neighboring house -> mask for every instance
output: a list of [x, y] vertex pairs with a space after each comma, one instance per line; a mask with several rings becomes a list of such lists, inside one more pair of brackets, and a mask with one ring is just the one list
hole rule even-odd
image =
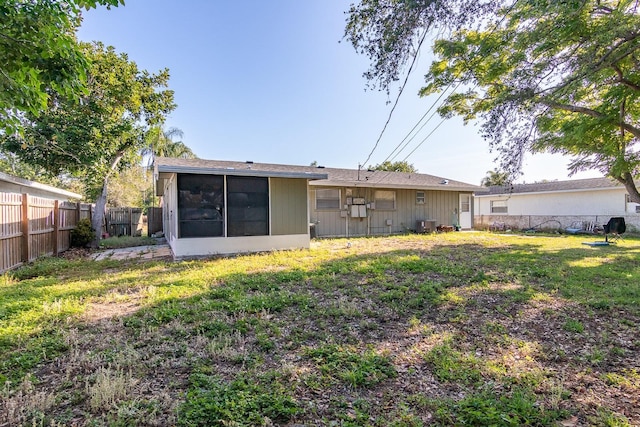
[[550, 224], [547, 228], [565, 228], [578, 221], [592, 222], [601, 225], [606, 223], [612, 217], [625, 217], [627, 224], [640, 228], [640, 204], [629, 202], [629, 197], [625, 188], [622, 184], [607, 178], [592, 178], [575, 180], [557, 181], [528, 184], [517, 184], [510, 186], [491, 186], [482, 193], [478, 192], [475, 196], [475, 214], [474, 223], [477, 228], [489, 227], [497, 221], [513, 228], [532, 228], [544, 223]]
[[334, 236], [360, 236], [399, 233], [410, 230], [431, 231], [438, 224], [457, 225], [467, 229], [472, 227], [472, 194], [481, 187], [424, 174], [338, 169], [319, 167], [264, 164], [194, 159], [157, 158], [155, 164], [156, 194], [163, 196], [163, 226], [165, 235], [176, 257], [260, 251], [295, 248], [308, 248], [310, 243], [310, 224], [313, 234], [319, 237]]
[[11, 193], [28, 194], [32, 196], [55, 200], [64, 201], [71, 199], [81, 199], [82, 195], [47, 185], [17, 177], [0, 172], [0, 192], [5, 193]]

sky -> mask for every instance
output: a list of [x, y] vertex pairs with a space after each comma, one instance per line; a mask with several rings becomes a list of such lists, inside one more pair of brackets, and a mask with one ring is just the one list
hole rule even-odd
[[[357, 169], [358, 165], [376, 165], [388, 159], [393, 161], [406, 160], [423, 173], [478, 185], [488, 171], [497, 167], [487, 142], [480, 137], [478, 124], [465, 125], [457, 118], [443, 120], [436, 114], [396, 158], [391, 154], [434, 103], [436, 97], [420, 98], [418, 94], [431, 58], [427, 52], [421, 55], [384, 133], [374, 149], [397, 95], [399, 86], [392, 88], [391, 95], [368, 87], [363, 74], [369, 66], [368, 58], [358, 53], [343, 37], [347, 11], [352, 0], [248, 0], [240, 1], [204, 0], [126, 0], [126, 4], [110, 10], [100, 8], [87, 11], [77, 37], [83, 41], [100, 41], [124, 53], [141, 68], [154, 73], [166, 67], [171, 73], [170, 89], [174, 90], [177, 107], [166, 120], [165, 128], [176, 127], [184, 133], [181, 140], [201, 158], [208, 159], [299, 165], [319, 164], [328, 167]], [[568, 179], [568, 158], [556, 155], [528, 155], [518, 182]], [[571, 179], [601, 176], [596, 171], [574, 175]]]

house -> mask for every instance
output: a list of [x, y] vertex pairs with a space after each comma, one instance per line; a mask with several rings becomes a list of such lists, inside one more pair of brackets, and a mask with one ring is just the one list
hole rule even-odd
[[191, 159], [157, 158], [155, 164], [156, 195], [163, 196], [163, 226], [165, 235], [176, 257], [247, 252], [309, 247], [311, 234], [318, 237], [337, 236], [361, 236], [399, 233], [409, 231], [432, 231], [438, 224], [455, 225], [469, 229], [472, 225], [472, 194], [481, 187], [424, 174], [341, 169], [318, 167]]
[[28, 194], [31, 196], [54, 200], [65, 201], [71, 199], [82, 199], [82, 195], [44, 184], [17, 177], [0, 172], [0, 193], [9, 193]]
[[612, 217], [624, 217], [628, 225], [640, 229], [640, 204], [630, 202], [625, 186], [605, 177], [598, 178], [545, 182], [529, 184], [517, 184], [510, 186], [491, 186], [483, 193], [477, 192], [474, 199], [475, 207], [474, 225], [478, 228], [486, 228], [497, 222], [505, 224], [509, 227], [521, 229], [526, 228], [534, 228], [543, 224], [548, 224], [548, 228], [566, 228], [577, 222], [583, 221], [603, 225]]

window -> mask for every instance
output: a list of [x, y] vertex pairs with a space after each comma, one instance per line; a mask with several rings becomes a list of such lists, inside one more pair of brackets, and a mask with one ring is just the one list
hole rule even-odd
[[425, 192], [423, 191], [420, 191], [416, 192], [416, 204], [425, 204]]
[[340, 189], [316, 189], [316, 210], [339, 210], [341, 206]]
[[178, 195], [178, 209], [179, 237], [183, 238], [192, 237], [210, 237], [223, 236], [224, 194], [224, 180], [223, 176], [209, 175], [179, 174], [177, 179]]
[[385, 190], [375, 190], [375, 206], [376, 210], [395, 210], [395, 191]]
[[490, 209], [491, 213], [506, 213], [508, 212], [507, 205], [507, 201], [505, 200], [496, 200], [490, 202]]
[[227, 193], [228, 213], [227, 224], [228, 230], [227, 234], [229, 237], [269, 235], [269, 190], [268, 178], [258, 177], [249, 177], [227, 176]]
[[466, 194], [462, 194], [460, 198], [460, 211], [466, 213], [466, 212], [470, 212], [470, 195]]

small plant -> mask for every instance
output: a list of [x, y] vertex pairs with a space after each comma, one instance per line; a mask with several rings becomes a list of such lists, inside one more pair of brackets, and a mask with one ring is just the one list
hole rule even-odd
[[126, 398], [130, 387], [134, 383], [130, 372], [125, 372], [121, 369], [112, 370], [109, 368], [101, 368], [96, 372], [95, 383], [86, 387], [90, 406], [94, 411], [107, 410], [112, 408], [118, 402]]
[[79, 221], [75, 229], [71, 230], [71, 246], [76, 247], [85, 247], [94, 240], [94, 230], [89, 219], [84, 218]]
[[190, 376], [191, 387], [187, 394], [185, 403], [180, 406], [178, 425], [184, 426], [205, 425], [231, 425], [244, 426], [282, 424], [286, 424], [299, 410], [297, 403], [290, 395], [289, 387], [280, 382], [281, 378], [276, 374], [268, 375], [256, 378], [250, 378], [241, 376], [229, 383], [217, 378], [198, 373]]
[[307, 349], [304, 353], [305, 357], [309, 358], [316, 362], [320, 371], [330, 382], [339, 381], [350, 385], [354, 387], [369, 387], [377, 384], [389, 378], [395, 378], [397, 373], [391, 361], [388, 357], [376, 354], [372, 349], [368, 349], [363, 353], [356, 352], [355, 349], [342, 347], [332, 344], [313, 349]]
[[579, 321], [572, 319], [566, 319], [568, 320], [564, 323], [563, 328], [566, 331], [576, 333], [580, 333], [584, 332], [584, 328], [583, 324]]

